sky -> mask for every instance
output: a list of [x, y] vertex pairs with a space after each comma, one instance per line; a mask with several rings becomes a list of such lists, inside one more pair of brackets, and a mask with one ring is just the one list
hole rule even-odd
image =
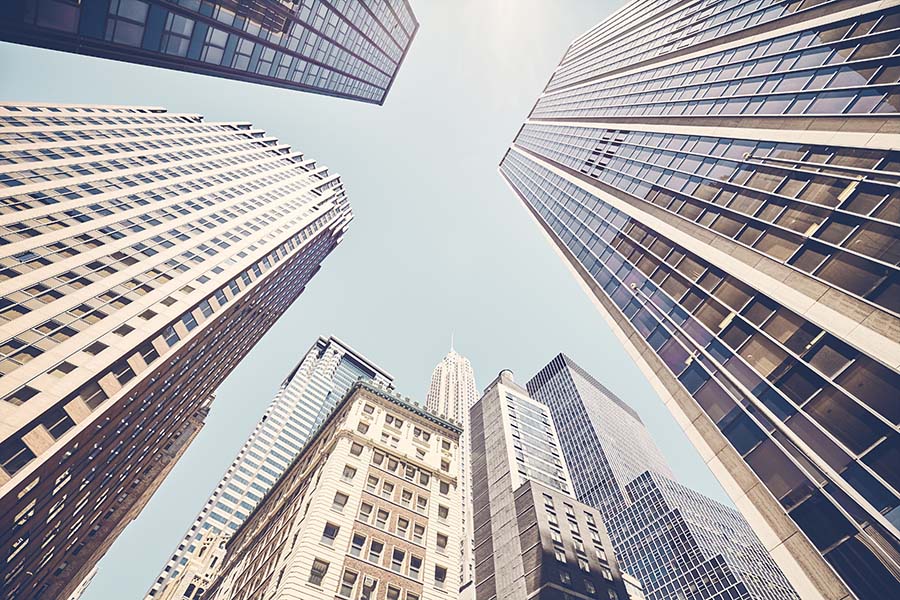
[[560, 351], [567, 354], [639, 412], [682, 483], [727, 504], [729, 500], [592, 303], [496, 171], [499, 161], [570, 42], [620, 5], [610, 0], [411, 0], [421, 27], [383, 107], [204, 76], [0, 43], [0, 98], [5, 100], [166, 106], [171, 112], [203, 113], [207, 121], [249, 121], [342, 175], [355, 216], [344, 242], [330, 255], [305, 291], [220, 387], [204, 428], [140, 515], [111, 546], [83, 600], [141, 599], [295, 363], [320, 335], [336, 335], [395, 376], [398, 392], [423, 402], [432, 370], [449, 348], [452, 333], [457, 351], [470, 358], [481, 390], [505, 367], [523, 384]]

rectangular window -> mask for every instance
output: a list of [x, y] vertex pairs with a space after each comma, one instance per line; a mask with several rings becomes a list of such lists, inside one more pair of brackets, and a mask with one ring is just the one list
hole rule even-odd
[[352, 571], [345, 570], [345, 571], [342, 577], [341, 584], [339, 588], [338, 595], [344, 598], [351, 598], [358, 578], [358, 574]]
[[384, 544], [381, 542], [376, 540], [372, 540], [369, 550], [368, 559], [371, 562], [376, 563], [380, 563], [380, 561], [384, 547]]
[[352, 538], [350, 550], [350, 554], [355, 557], [360, 557], [361, 555], [367, 539], [365, 535], [357, 533], [355, 533]]
[[330, 563], [315, 558], [310, 572], [308, 582], [314, 585], [320, 586], [327, 572]]
[[405, 559], [405, 553], [402, 549], [395, 548], [392, 553], [391, 568], [394, 572], [401, 573]]
[[338, 512], [342, 512], [349, 498], [347, 495], [341, 492], [337, 492], [333, 500], [332, 509]]
[[333, 546], [335, 540], [339, 532], [339, 526], [335, 525], [331, 523], [326, 523], [322, 536], [321, 543], [330, 547]]

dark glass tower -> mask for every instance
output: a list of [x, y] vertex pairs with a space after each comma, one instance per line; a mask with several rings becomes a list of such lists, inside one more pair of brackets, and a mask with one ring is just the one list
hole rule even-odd
[[674, 481], [669, 468], [637, 413], [567, 357], [560, 354], [527, 383], [530, 396], [550, 408], [578, 500], [599, 508], [622, 567], [640, 580], [648, 600], [687, 598], [695, 600], [743, 599], [768, 600], [797, 598], [794, 592], [742, 515]]
[[500, 172], [592, 294], [630, 352], [802, 597], [877, 599], [900, 594], [900, 318], [900, 159], [898, 129], [900, 7], [848, 0], [695, 2], [636, 0], [573, 42], [503, 160]]
[[291, 2], [264, 0], [9, 0], [0, 4], [0, 40], [89, 55], [329, 95], [382, 105], [419, 26], [407, 0], [295, 0]]

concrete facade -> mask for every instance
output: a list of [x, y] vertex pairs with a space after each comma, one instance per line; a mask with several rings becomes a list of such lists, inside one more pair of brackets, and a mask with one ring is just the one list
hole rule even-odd
[[317, 430], [356, 380], [362, 378], [374, 380], [390, 388], [393, 379], [391, 375], [335, 337], [320, 337], [283, 381], [275, 397], [191, 526], [169, 559], [146, 596], [158, 600], [199, 600], [215, 579], [223, 564], [227, 542], [251, 511], [302, 449], [312, 433]]
[[228, 544], [225, 568], [206, 596], [213, 599], [234, 600], [273, 596], [284, 599], [309, 600], [357, 599], [384, 600], [435, 600], [456, 597], [459, 574], [458, 551], [462, 528], [458, 474], [460, 428], [418, 407], [387, 388], [359, 380]]
[[625, 600], [628, 596], [600, 511], [576, 500], [549, 410], [529, 397], [527, 391], [514, 382], [511, 372], [503, 371], [486, 389], [483, 395], [470, 411], [473, 491], [473, 519], [475, 538], [475, 599], [480, 600], [562, 600], [567, 598]]
[[303, 290], [345, 233], [352, 216], [340, 178], [247, 123], [205, 123], [200, 115], [169, 113], [160, 108], [8, 103], [0, 106], [4, 166], [0, 181], [0, 256], [3, 342], [0, 365], [0, 512], [10, 525], [0, 531], [7, 552], [0, 579], [3, 598], [65, 597], [84, 579], [122, 529], [135, 516], [179, 456], [175, 449], [197, 429], [212, 392]]

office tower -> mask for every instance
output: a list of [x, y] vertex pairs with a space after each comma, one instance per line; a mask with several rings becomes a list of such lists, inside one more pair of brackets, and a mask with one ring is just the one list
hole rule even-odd
[[526, 384], [531, 397], [550, 408], [578, 499], [597, 508], [602, 515], [621, 566], [643, 583], [643, 592], [649, 600], [667, 600], [671, 598], [791, 600], [797, 596], [741, 514], [675, 482], [669, 468], [637, 413], [566, 356], [559, 354]]
[[0, 511], [7, 524], [0, 532], [7, 553], [0, 577], [0, 598], [66, 597], [83, 579], [155, 487], [154, 478], [177, 460], [177, 447], [198, 427], [211, 393], [302, 291], [346, 231], [352, 215], [339, 177], [247, 123], [205, 123], [199, 115], [170, 113], [158, 108], [5, 103], [0, 108], [0, 154], [4, 162], [0, 182], [0, 316], [3, 326], [0, 361]]
[[99, 57], [339, 97], [382, 105], [419, 26], [407, 0], [355, 1], [298, 0], [288, 3], [266, 0], [231, 2], [223, 0], [180, 0], [174, 3], [161, 0], [8, 0], [0, 4], [0, 40]]
[[640, 582], [634, 577], [626, 572], [622, 571], [621, 575], [626, 588], [628, 600], [646, 600], [646, 597], [643, 592], [643, 588]]
[[900, 419], [900, 297], [897, 176], [898, 85], [892, 52], [900, 42], [900, 8], [877, 2], [843, 0], [792, 2], [666, 2], [635, 0], [573, 42], [501, 163], [500, 172], [569, 265], [802, 598], [870, 600], [900, 594], [900, 438], [897, 426]]
[[384, 386], [361, 380], [355, 384], [229, 542], [223, 572], [204, 597], [221, 600], [275, 597], [286, 600], [381, 599], [396, 600], [432, 600], [456, 596], [458, 573], [458, 548], [461, 532], [458, 468], [460, 428], [430, 413]]
[[319, 338], [283, 381], [275, 397], [161, 572], [145, 598], [172, 600], [200, 598], [215, 578], [223, 562], [227, 541], [299, 453], [309, 438], [321, 425], [354, 382], [361, 378], [377, 381], [389, 387], [393, 379], [391, 375], [333, 336]]
[[549, 410], [528, 396], [527, 390], [515, 383], [511, 372], [505, 369], [486, 389], [482, 397], [471, 409], [471, 432], [473, 515], [475, 539], [475, 599], [480, 600], [561, 600], [569, 598], [601, 598], [605, 600], [627, 600], [628, 594], [599, 511], [576, 500]]
[[460, 578], [460, 589], [463, 594], [470, 595], [475, 591], [471, 587], [474, 577], [474, 560], [473, 556], [474, 536], [472, 528], [469, 438], [469, 410], [478, 398], [473, 371], [469, 360], [456, 352], [451, 341], [451, 350], [434, 369], [426, 399], [426, 408], [432, 413], [446, 417], [461, 425], [463, 432], [460, 437], [460, 471], [459, 476], [462, 504], [462, 519], [464, 527], [460, 550], [461, 561]]
[[87, 588], [90, 584], [95, 576], [98, 570], [96, 565], [88, 574], [79, 584], [72, 594], [69, 596], [68, 600], [80, 600]]

